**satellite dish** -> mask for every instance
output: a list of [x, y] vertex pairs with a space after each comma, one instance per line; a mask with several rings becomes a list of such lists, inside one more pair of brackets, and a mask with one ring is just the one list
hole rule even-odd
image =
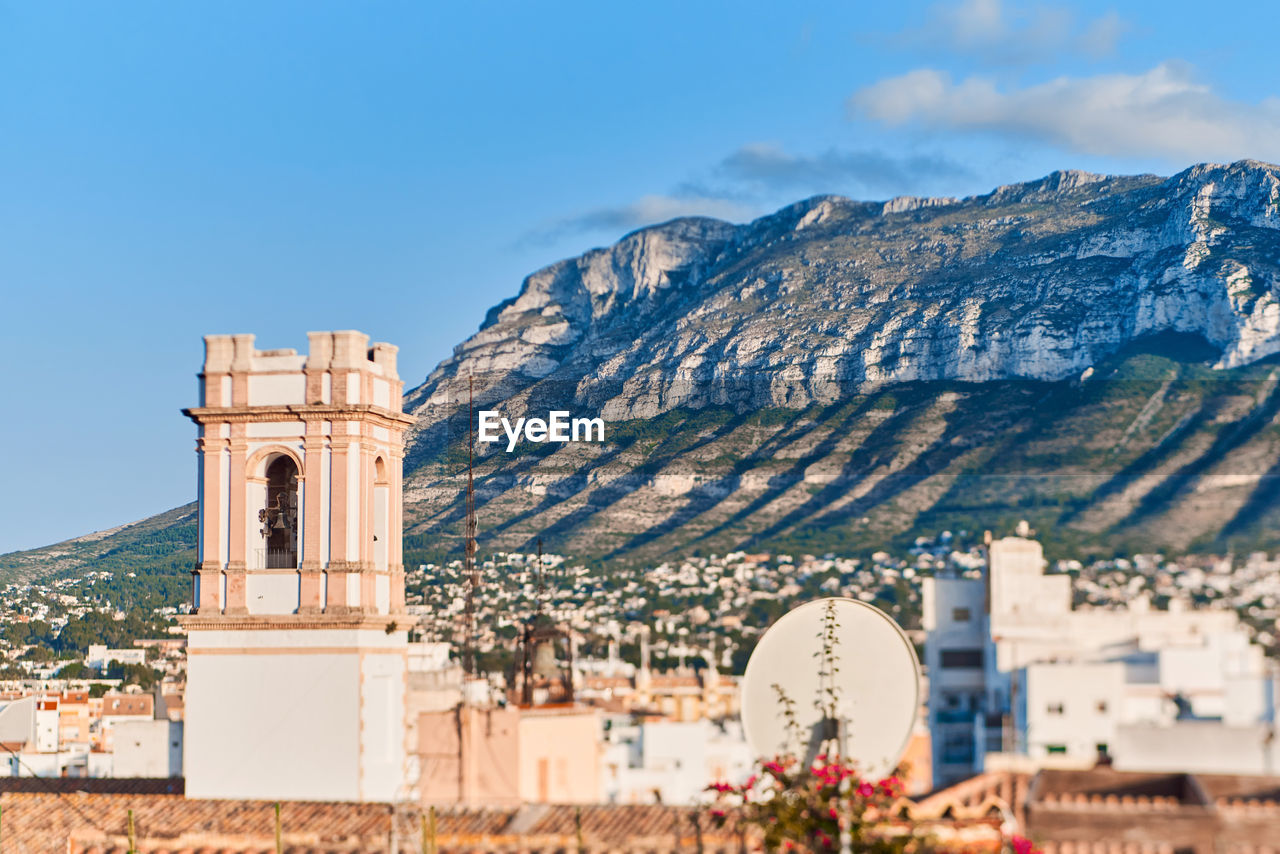
[[[889, 774], [901, 758], [916, 721], [920, 699], [920, 666], [913, 646], [897, 623], [878, 608], [851, 598], [828, 598], [806, 603], [788, 612], [765, 632], [750, 657], [742, 683], [742, 721], [747, 740], [758, 757], [797, 756], [808, 766], [824, 745], [858, 768], [860, 774], [872, 778]], [[789, 721], [786, 706], [794, 710]]]

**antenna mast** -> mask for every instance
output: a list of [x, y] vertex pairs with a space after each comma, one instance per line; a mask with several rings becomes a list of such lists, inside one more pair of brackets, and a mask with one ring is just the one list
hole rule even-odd
[[467, 647], [465, 665], [467, 674], [477, 674], [477, 624], [475, 610], [475, 594], [479, 584], [479, 575], [475, 564], [477, 523], [475, 511], [473, 470], [474, 458], [474, 377], [469, 377], [468, 438], [468, 463], [465, 505], [466, 511], [466, 536], [464, 566], [464, 574], [467, 580], [467, 588], [465, 604]]
[[537, 540], [537, 566], [536, 611], [539, 615], [543, 612], [545, 596], [545, 580], [543, 564], [542, 540], [540, 536]]

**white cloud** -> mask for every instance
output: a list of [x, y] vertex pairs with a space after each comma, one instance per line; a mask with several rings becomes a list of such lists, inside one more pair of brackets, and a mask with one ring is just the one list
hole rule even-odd
[[936, 181], [970, 177], [967, 167], [940, 154], [896, 155], [873, 149], [846, 150], [833, 148], [816, 154], [796, 154], [772, 143], [750, 143], [735, 150], [697, 178], [683, 182], [667, 194], [648, 194], [631, 203], [597, 208], [542, 225], [526, 235], [520, 242], [542, 244], [554, 242], [568, 235], [591, 232], [607, 232], [615, 234], [685, 216], [708, 216], [735, 222], [744, 222], [787, 202], [812, 194], [907, 193]]
[[759, 213], [756, 207], [735, 199], [710, 195], [672, 195], [653, 194], [644, 196], [631, 203], [597, 208], [544, 225], [525, 235], [521, 243], [551, 243], [570, 235], [599, 231], [618, 233], [683, 217], [702, 216], [740, 222], [752, 219]]
[[1079, 25], [1075, 14], [1069, 7], [1044, 4], [1006, 4], [1001, 0], [961, 0], [955, 3], [939, 3], [929, 8], [925, 25], [901, 33], [897, 39], [900, 43], [935, 52], [939, 51], [967, 56], [985, 65], [1025, 65], [1048, 60], [1059, 54], [1071, 53], [1097, 57], [1112, 53], [1126, 26], [1120, 17], [1113, 11]]
[[854, 191], [906, 193], [935, 180], [968, 177], [970, 173], [964, 165], [939, 154], [892, 155], [877, 149], [845, 150], [832, 148], [813, 155], [791, 153], [773, 143], [754, 143], [743, 146], [724, 159], [715, 170], [717, 177], [737, 184], [772, 192], [849, 193]]
[[644, 196], [629, 205], [601, 209], [579, 217], [618, 227], [636, 227], [688, 216], [706, 216], [732, 220], [751, 218], [755, 209], [734, 199], [711, 196], [703, 197], [688, 197], [653, 194]]
[[1002, 91], [990, 77], [973, 76], [954, 82], [948, 73], [925, 68], [875, 83], [856, 92], [849, 101], [852, 114], [896, 126], [914, 125], [929, 129], [957, 131], [983, 131], [1038, 140], [1088, 155], [1162, 157], [1178, 162], [1190, 160], [1234, 160], [1248, 157], [1280, 161], [1280, 100], [1271, 98], [1257, 104], [1229, 101], [1195, 79], [1190, 66], [1166, 62], [1140, 74], [1104, 74], [1087, 77], [1060, 77], [1041, 84]]

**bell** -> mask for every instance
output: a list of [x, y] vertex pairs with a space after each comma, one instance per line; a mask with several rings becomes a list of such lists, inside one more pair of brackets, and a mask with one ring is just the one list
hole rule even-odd
[[537, 645], [535, 653], [533, 671], [534, 675], [548, 679], [558, 678], [559, 674], [559, 666], [555, 654], [554, 643], [550, 641], [545, 641]]
[[283, 513], [277, 513], [276, 521], [273, 527], [278, 531], [282, 531], [286, 529]]

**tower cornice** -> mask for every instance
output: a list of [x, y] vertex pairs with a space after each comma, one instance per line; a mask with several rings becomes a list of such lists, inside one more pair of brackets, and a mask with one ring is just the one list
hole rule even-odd
[[411, 426], [416, 420], [415, 416], [370, 404], [292, 404], [288, 405], [250, 405], [223, 407], [196, 407], [183, 409], [182, 413], [198, 424], [238, 422], [277, 422], [285, 418], [296, 421], [317, 420], [347, 421], [354, 420], [367, 420], [382, 426], [401, 428]]
[[219, 630], [341, 629], [379, 630], [388, 633], [408, 630], [416, 624], [416, 619], [406, 613], [376, 614], [355, 612], [347, 614], [301, 614], [257, 615], [198, 614], [180, 615], [177, 622], [186, 630]]

